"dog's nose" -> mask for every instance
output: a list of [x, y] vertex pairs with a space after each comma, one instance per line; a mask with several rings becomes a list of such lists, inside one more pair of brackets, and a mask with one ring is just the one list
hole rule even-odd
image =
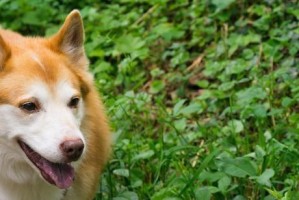
[[74, 140], [67, 140], [60, 144], [60, 148], [66, 160], [66, 162], [70, 162], [75, 161], [79, 159], [82, 153], [84, 148], [84, 144], [82, 140], [81, 139], [78, 139]]

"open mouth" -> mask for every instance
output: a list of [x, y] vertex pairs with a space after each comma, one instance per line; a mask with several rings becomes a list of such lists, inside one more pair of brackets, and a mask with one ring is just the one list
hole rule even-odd
[[45, 158], [43, 157], [32, 149], [25, 143], [20, 140], [18, 140], [18, 142], [21, 148], [32, 163], [39, 169], [41, 174], [45, 180], [51, 184], [56, 185], [58, 188], [63, 189], [70, 187], [73, 182], [74, 178], [74, 170], [72, 166], [68, 163], [55, 163], [51, 162]]

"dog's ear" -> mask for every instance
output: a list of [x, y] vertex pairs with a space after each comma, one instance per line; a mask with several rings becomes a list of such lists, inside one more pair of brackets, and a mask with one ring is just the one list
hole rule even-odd
[[1, 71], [4, 67], [4, 65], [6, 61], [9, 57], [11, 53], [10, 49], [5, 42], [1, 36], [0, 34], [0, 69]]
[[85, 58], [85, 54], [83, 45], [84, 41], [84, 31], [82, 19], [80, 14], [78, 10], [73, 10], [66, 18], [64, 23], [58, 32], [51, 39], [53, 43], [54, 41], [55, 47], [59, 49], [57, 50], [69, 56], [72, 60], [76, 62], [83, 58]]

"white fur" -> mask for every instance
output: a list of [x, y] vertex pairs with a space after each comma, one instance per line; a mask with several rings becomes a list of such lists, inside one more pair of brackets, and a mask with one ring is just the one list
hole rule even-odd
[[44, 157], [53, 162], [62, 162], [63, 158], [62, 153], [59, 147], [62, 142], [69, 139], [81, 139], [85, 142], [83, 135], [79, 128], [84, 113], [82, 100], [81, 99], [78, 109], [72, 109], [67, 106], [71, 98], [80, 92], [71, 87], [70, 83], [66, 81], [61, 81], [53, 89], [44, 83], [38, 82], [28, 86], [26, 94], [15, 98], [21, 99], [36, 98], [39, 102], [42, 108], [39, 112], [30, 114], [26, 113], [19, 108], [8, 104], [0, 105], [0, 184], [0, 200], [61, 200], [63, 191], [45, 181], [40, 174], [40, 172], [29, 160], [16, 142], [16, 138], [20, 138], [30, 146], [34, 150]]

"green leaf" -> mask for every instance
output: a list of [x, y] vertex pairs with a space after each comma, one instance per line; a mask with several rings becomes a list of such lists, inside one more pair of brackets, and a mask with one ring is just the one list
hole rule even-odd
[[218, 187], [221, 191], [222, 193], [226, 193], [226, 192], [228, 188], [231, 184], [231, 178], [229, 176], [225, 176], [221, 178], [218, 182]]
[[179, 38], [184, 35], [184, 32], [178, 29], [177, 27], [170, 23], [162, 23], [160, 24], [159, 24], [153, 28], [153, 32], [160, 36], [162, 36], [165, 40], [169, 41], [175, 38]]
[[209, 181], [207, 182], [211, 183], [215, 182], [226, 176], [226, 174], [222, 172], [217, 172], [219, 171], [215, 172], [204, 171], [200, 174], [199, 179], [202, 181]]
[[187, 125], [186, 118], [181, 118], [183, 119], [176, 120], [174, 123], [175, 128], [179, 131], [183, 131], [186, 127]]
[[126, 191], [120, 194], [116, 197], [113, 198], [113, 200], [137, 200], [139, 199], [137, 194], [134, 192], [128, 191]]
[[212, 77], [216, 75], [217, 73], [222, 71], [227, 65], [227, 61], [220, 61], [222, 62], [216, 61], [207, 61], [206, 65], [205, 63], [205, 68], [203, 72], [205, 76]]
[[230, 81], [232, 82], [227, 82], [223, 83], [219, 86], [219, 90], [226, 91], [230, 90], [231, 89], [235, 86], [235, 81]]
[[160, 80], [156, 80], [154, 81], [153, 81], [150, 88], [150, 92], [154, 94], [156, 94], [163, 90], [165, 86], [165, 85], [164, 81]]
[[283, 97], [281, 102], [282, 106], [286, 108], [290, 106], [294, 103], [294, 100], [292, 98], [288, 97]]
[[186, 101], [187, 100], [183, 99], [181, 100], [175, 104], [175, 105], [173, 109], [173, 114], [174, 116], [178, 115], [180, 110], [182, 109], [183, 105]]
[[119, 176], [128, 177], [129, 177], [129, 170], [127, 169], [115, 169], [114, 171], [113, 169], [113, 174], [115, 174]]
[[232, 199], [234, 200], [247, 200], [244, 196], [240, 195], [237, 195], [237, 196]]
[[272, 185], [270, 181], [270, 177], [271, 178], [273, 177], [275, 173], [273, 169], [266, 169], [261, 175], [257, 177], [257, 182], [262, 185], [269, 187], [273, 186]]
[[163, 188], [154, 193], [151, 198], [153, 200], [163, 200], [169, 198], [173, 198], [171, 197], [175, 198], [175, 195], [176, 197], [174, 190], [175, 192], [175, 188], [169, 187], [165, 187], [167, 188]]
[[211, 3], [217, 7], [217, 12], [218, 12], [229, 7], [234, 1], [235, 3], [235, 0], [214, 0], [210, 1], [213, 2]]
[[257, 160], [261, 161], [262, 162], [264, 157], [266, 156], [266, 152], [265, 151], [261, 146], [257, 145], [256, 144], [255, 152]]
[[245, 157], [239, 157], [241, 158], [231, 159], [224, 159], [223, 168], [224, 166], [224, 172], [232, 176], [243, 178], [247, 176], [256, 176], [257, 172], [256, 166], [253, 163], [249, 158]]
[[202, 88], [207, 88], [209, 85], [209, 81], [205, 80], [200, 80], [195, 84]]
[[237, 104], [239, 104], [241, 106], [247, 106], [251, 103], [256, 100], [261, 100], [266, 98], [267, 97], [267, 93], [261, 88], [257, 87], [250, 87], [250, 88], [239, 91], [236, 95], [237, 97]]
[[257, 105], [254, 105], [250, 108], [252, 108], [252, 112], [256, 118], [266, 118], [267, 116], [267, 108], [266, 110], [265, 105], [259, 104], [255, 104]]
[[155, 153], [153, 150], [147, 150], [149, 151], [145, 151], [140, 153], [135, 156], [134, 156], [132, 160], [135, 161], [139, 160], [143, 160], [151, 158]]
[[239, 59], [237, 60], [231, 61], [226, 68], [226, 70], [225, 70], [228, 75], [233, 74], [238, 74], [244, 72], [248, 67], [248, 63], [247, 63], [243, 60]]
[[138, 50], [144, 47], [145, 43], [146, 42], [137, 36], [134, 36], [130, 34], [126, 35], [123, 35], [116, 39], [115, 42], [115, 48], [118, 52], [123, 53], [133, 53]]
[[299, 10], [297, 6], [297, 8], [295, 7], [290, 7], [287, 9], [288, 13], [293, 14], [297, 19], [298, 21], [299, 19]]
[[202, 112], [203, 112], [203, 110], [202, 106], [198, 103], [194, 102], [195, 103], [192, 103], [186, 107], [182, 108], [180, 112], [180, 114], [182, 114], [188, 116], [192, 114], [198, 114]]
[[211, 186], [206, 186], [198, 188], [195, 192], [195, 195], [196, 199], [201, 200], [210, 200], [211, 198], [212, 193], [215, 193], [219, 191], [219, 189], [215, 187]]
[[243, 123], [241, 121], [237, 120], [232, 120], [228, 122], [228, 125], [231, 130], [235, 133], [239, 133], [243, 131], [244, 129]]

